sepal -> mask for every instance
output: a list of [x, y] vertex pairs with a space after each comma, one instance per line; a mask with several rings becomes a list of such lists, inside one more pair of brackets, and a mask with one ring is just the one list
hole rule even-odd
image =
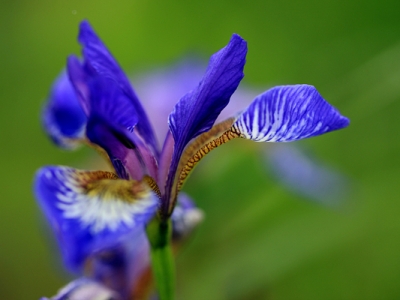
[[259, 142], [289, 142], [323, 134], [335, 130], [341, 129], [349, 125], [349, 120], [341, 115], [336, 109], [323, 99], [315, 87], [308, 85], [290, 85], [274, 87], [257, 97], [247, 109], [239, 115], [233, 126], [234, 130], [239, 133], [244, 138]]
[[65, 167], [45, 167], [37, 172], [35, 184], [35, 190], [38, 201], [46, 216], [57, 235], [66, 265], [71, 269], [77, 271], [81, 270], [85, 261], [89, 255], [119, 244], [133, 229], [143, 228], [156, 211], [158, 203], [158, 199], [151, 191], [147, 185], [140, 181], [118, 179], [114, 173], [99, 171], [83, 171]]

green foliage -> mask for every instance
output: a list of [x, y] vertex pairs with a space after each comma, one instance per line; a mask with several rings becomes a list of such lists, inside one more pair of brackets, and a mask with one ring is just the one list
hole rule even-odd
[[150, 2], [90, 0], [82, 1], [3, 1], [0, 12], [1, 60], [1, 114], [2, 200], [0, 204], [0, 299], [37, 299], [43, 295], [52, 295], [69, 279], [62, 269], [57, 250], [32, 196], [32, 178], [36, 169], [47, 164], [86, 166], [94, 159], [94, 154], [87, 150], [71, 153], [63, 152], [52, 146], [41, 130], [39, 120], [42, 101], [46, 96], [52, 81], [65, 64], [66, 55], [80, 51], [76, 39], [79, 21], [87, 17], [125, 69], [136, 73], [178, 58], [189, 51], [197, 50], [207, 56], [226, 44], [233, 32], [239, 33], [249, 44], [248, 62], [245, 71], [247, 85], [265, 88], [274, 84], [297, 83], [311, 83], [352, 122], [349, 128], [304, 142], [315, 150], [318, 156], [351, 178], [352, 191], [342, 205], [335, 209], [319, 206], [287, 191], [269, 177], [259, 157], [264, 145], [254, 145], [243, 141], [233, 142], [209, 155], [194, 172], [185, 188], [205, 212], [206, 219], [178, 256], [177, 281], [178, 299], [396, 299], [400, 297], [399, 281], [400, 277], [400, 229], [398, 187], [400, 172], [400, 141], [398, 137], [400, 105], [400, 20], [396, 15], [396, 1], [255, 1]]

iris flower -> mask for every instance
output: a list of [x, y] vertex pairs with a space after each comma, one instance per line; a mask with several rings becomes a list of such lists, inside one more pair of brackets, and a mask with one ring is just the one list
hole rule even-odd
[[[260, 142], [289, 142], [319, 135], [346, 127], [350, 122], [325, 100], [313, 86], [303, 84], [276, 86], [257, 96], [246, 109], [220, 122], [215, 122], [242, 80], [248, 44], [238, 35], [234, 34], [226, 46], [211, 56], [206, 71], [199, 83], [179, 99], [165, 123], [166, 133], [163, 142], [159, 144], [148, 117], [126, 75], [87, 21], [82, 21], [78, 39], [83, 48], [83, 59], [73, 55], [68, 58], [66, 72], [61, 75], [55, 84], [50, 98], [54, 100], [44, 109], [45, 124], [53, 140], [61, 146], [71, 148], [81, 143], [94, 147], [109, 163], [112, 171], [88, 171], [60, 166], [47, 166], [38, 171], [35, 182], [35, 192], [39, 203], [57, 236], [66, 265], [72, 270], [82, 273], [90, 273], [94, 283], [101, 282], [105, 287], [117, 292], [122, 299], [132, 299], [132, 281], [139, 278], [132, 275], [138, 268], [122, 268], [121, 272], [130, 288], [118, 289], [113, 283], [115, 277], [107, 278], [107, 269], [111, 269], [113, 275], [120, 265], [140, 265], [140, 261], [125, 263], [127, 259], [142, 257], [138, 255], [123, 257], [127, 247], [138, 248], [145, 243], [137, 241], [148, 239], [154, 276], [160, 299], [173, 299], [174, 289], [174, 272], [170, 245], [173, 238], [174, 209], [179, 209], [182, 196], [181, 189], [191, 171], [204, 156], [217, 147], [233, 139], [240, 138]], [[81, 286], [79, 281], [71, 290]], [[83, 285], [87, 290], [92, 282]], [[106, 277], [99, 279], [96, 275]]]

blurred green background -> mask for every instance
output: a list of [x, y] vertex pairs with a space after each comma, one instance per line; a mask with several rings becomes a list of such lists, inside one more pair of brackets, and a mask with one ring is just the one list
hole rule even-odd
[[166, 64], [193, 49], [209, 55], [225, 45], [234, 31], [248, 41], [249, 48], [244, 83], [248, 86], [265, 87], [274, 84], [307, 83], [315, 85], [324, 96], [352, 121], [348, 129], [299, 143], [313, 150], [318, 157], [350, 178], [352, 190], [341, 206], [334, 208], [318, 205], [288, 191], [270, 177], [258, 155], [261, 148], [245, 141], [237, 141], [216, 151], [194, 172], [185, 188], [206, 213], [206, 219], [178, 258], [178, 295], [180, 299], [400, 299], [400, 204], [399, 199], [400, 155], [399, 122], [400, 104], [400, 19], [397, 1], [319, 1], [313, 0], [293, 1], [136, 1], [68, 0], [8, 1], [2, 0], [0, 12], [1, 156], [2, 162], [0, 214], [0, 299], [36, 299], [44, 295], [50, 296], [70, 279], [62, 267], [32, 194], [33, 173], [42, 165], [53, 164], [79, 166], [93, 156], [92, 152], [84, 149], [73, 153], [62, 152], [51, 144], [42, 131], [39, 120], [41, 107], [53, 80], [63, 67], [67, 54], [80, 52], [76, 39], [79, 21], [87, 17], [126, 71], [134, 74], [147, 68]]

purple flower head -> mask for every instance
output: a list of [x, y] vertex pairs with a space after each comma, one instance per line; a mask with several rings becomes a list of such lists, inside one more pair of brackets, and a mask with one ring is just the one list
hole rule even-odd
[[[244, 75], [243, 71], [247, 52], [247, 43], [235, 33], [226, 46], [211, 56], [207, 68], [197, 84], [191, 82], [187, 84], [189, 90], [182, 94], [165, 120], [166, 136], [160, 149], [155, 134], [141, 102], [122, 69], [87, 21], [82, 21], [78, 39], [82, 46], [83, 57], [69, 56], [67, 63], [68, 78], [64, 75], [55, 84], [44, 114], [46, 129], [54, 141], [81, 141], [97, 150], [108, 161], [112, 171], [85, 171], [64, 167], [44, 167], [36, 175], [35, 190], [39, 203], [56, 234], [67, 266], [80, 273], [89, 262], [91, 268], [91, 277], [100, 282], [113, 282], [109, 278], [130, 278], [120, 287], [121, 279], [107, 286], [124, 297], [131, 292], [132, 278], [140, 278], [143, 268], [130, 268], [131, 262], [144, 255], [132, 254], [132, 245], [148, 247], [147, 240], [143, 238], [145, 225], [154, 217], [164, 220], [172, 218], [174, 238], [186, 236], [201, 219], [201, 214], [180, 190], [194, 166], [211, 150], [235, 138], [243, 138], [255, 141], [282, 142], [295, 141], [346, 127], [350, 121], [323, 99], [314, 87], [307, 85], [281, 86], [270, 89], [256, 98], [247, 109], [220, 122], [215, 122], [229, 102]], [[58, 109], [65, 106], [65, 114]], [[104, 257], [112, 258], [109, 262]]]

